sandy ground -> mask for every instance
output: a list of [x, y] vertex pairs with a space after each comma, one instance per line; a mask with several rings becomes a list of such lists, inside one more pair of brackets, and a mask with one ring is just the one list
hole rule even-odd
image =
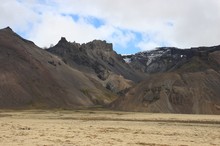
[[133, 146], [137, 145], [142, 146], [165, 146], [169, 145], [180, 146], [197, 146], [220, 145], [220, 116], [208, 115], [189, 115], [167, 114], [132, 113], [128, 112], [98, 111], [77, 110], [75, 111], [62, 111], [54, 110], [50, 111], [40, 110], [16, 111], [6, 111], [0, 110], [0, 146], [12, 146], [16, 145], [27, 146], [61, 146], [70, 146], [74, 145], [79, 146], [110, 146], [114, 145], [123, 146]]

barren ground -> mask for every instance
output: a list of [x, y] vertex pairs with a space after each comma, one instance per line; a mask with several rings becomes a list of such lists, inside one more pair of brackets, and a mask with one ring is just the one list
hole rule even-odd
[[176, 146], [195, 145], [201, 146], [216, 145], [216, 146], [220, 144], [220, 116], [214, 115], [190, 115], [168, 114], [133, 113], [129, 112], [104, 111], [96, 110], [88, 111], [90, 110], [76, 110], [72, 111], [58, 110], [52, 110], [50, 111], [44, 110], [10, 111], [6, 110], [0, 110], [0, 145], [5, 146], [22, 145], [31, 146], [29, 145], [44, 146], [51, 146], [55, 145], [70, 146], [74, 145], [79, 146], [91, 146], [95, 145], [97, 146], [128, 145], [132, 146], [136, 145], [143, 146], [166, 146], [172, 145]]

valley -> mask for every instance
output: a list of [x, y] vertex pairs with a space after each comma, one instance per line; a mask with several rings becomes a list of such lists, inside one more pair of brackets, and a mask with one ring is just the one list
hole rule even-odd
[[124, 145], [137, 146], [189, 146], [193, 145], [208, 146], [217, 146], [220, 142], [220, 117], [213, 115], [198, 115], [176, 114], [145, 113], [112, 111], [102, 109], [92, 110], [59, 110], [1, 110], [0, 113], [0, 145], [4, 146], [7, 145], [16, 145], [27, 146], [31, 145], [36, 146], [48, 146], [59, 145], [72, 146], [70, 145], [85, 146], [93, 145], [102, 146], [109, 146], [113, 145], [120, 146]]
[[0, 146], [220, 146], [220, 7], [220, 0], [171, 0], [167, 1], [159, 0], [122, 0], [118, 1], [98, 0], [1, 0], [0, 13]]

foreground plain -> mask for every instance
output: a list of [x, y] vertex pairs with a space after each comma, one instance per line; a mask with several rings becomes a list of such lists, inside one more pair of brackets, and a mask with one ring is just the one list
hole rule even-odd
[[177, 145], [181, 146], [194, 145], [204, 146], [211, 145], [220, 145], [220, 116], [216, 115], [191, 115], [169, 114], [155, 114], [145, 113], [123, 112], [112, 111], [92, 110], [76, 110], [72, 111], [58, 110], [32, 110], [18, 111], [0, 110], [0, 145], [4, 146], [8, 145], [12, 146], [17, 145], [27, 146], [31, 145], [42, 146], [50, 146], [57, 145], [70, 146], [74, 145], [79, 146], [88, 146], [92, 145], [103, 146], [119, 145], [118, 146], [124, 145], [155, 146], [162, 146]]

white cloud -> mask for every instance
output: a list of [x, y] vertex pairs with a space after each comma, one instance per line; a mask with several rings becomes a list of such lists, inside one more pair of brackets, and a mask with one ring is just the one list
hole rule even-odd
[[61, 36], [67, 37], [65, 38], [70, 41], [75, 41], [79, 43], [83, 43], [88, 42], [95, 39], [107, 39], [111, 42], [113, 43], [123, 45], [121, 46], [126, 47], [126, 43], [132, 39], [133, 37], [131, 33], [127, 33], [123, 34], [120, 30], [109, 25], [104, 25], [98, 28], [95, 27], [82, 18], [81, 18], [76, 22], [70, 17], [72, 16], [63, 16], [59, 14], [55, 14], [48, 13], [41, 15], [42, 19], [42, 20], [39, 25], [35, 26], [33, 30], [31, 32], [28, 37], [32, 40], [36, 40], [35, 41], [40, 47], [48, 46], [51, 44], [56, 44], [59, 40]]
[[87, 24], [80, 21], [79, 23], [74, 22], [70, 16], [64, 16], [57, 14], [49, 13], [45, 13], [47, 14], [42, 14], [42, 20], [39, 25], [36, 26], [29, 35], [30, 39], [35, 40], [36, 40], [37, 44], [41, 46], [45, 45], [47, 46], [50, 44], [56, 44], [59, 40], [61, 36], [63, 36], [67, 38], [67, 40], [73, 40], [80, 43], [91, 40], [94, 37], [98, 37], [96, 33], [95, 32], [95, 28], [90, 25]]
[[3, 0], [3, 3], [1, 0], [0, 11], [0, 27], [3, 27], [10, 26], [18, 31], [23, 31], [27, 30], [29, 23], [36, 20], [36, 14], [33, 12], [29, 10], [30, 9], [26, 7], [22, 4], [17, 1], [13, 0]]
[[[142, 50], [151, 49], [165, 44], [183, 48], [195, 46], [207, 46], [220, 44], [220, 0], [137, 0], [122, 0], [118, 1], [104, 0], [55, 0], [45, 0], [43, 3], [38, 0], [32, 0], [28, 1], [20, 0], [21, 2], [13, 0], [2, 0], [0, 7], [0, 28], [9, 25], [19, 31], [25, 31], [29, 39], [32, 39], [38, 46], [46, 46], [57, 43], [61, 36], [65, 36], [69, 41], [76, 41], [81, 43], [90, 41], [94, 39], [105, 39], [126, 48], [128, 43], [135, 39], [135, 34], [131, 32], [138, 32], [143, 35], [137, 42], [136, 46]], [[91, 16], [105, 20], [105, 24], [97, 28], [82, 19], [75, 21], [68, 15], [60, 15], [62, 14], [77, 14], [81, 18], [84, 16]], [[27, 29], [29, 26], [31, 22], [31, 29]], [[124, 30], [130, 30], [125, 32]]]
[[[220, 43], [220, 29], [217, 28], [220, 26], [220, 1], [218, 0], [175, 0], [137, 0], [122, 0], [115, 2], [104, 0], [81, 0], [80, 2], [67, 0], [61, 4], [61, 9], [65, 9], [68, 3], [68, 7], [67, 11], [76, 10], [76, 12], [85, 15], [89, 14], [106, 19], [110, 23], [114, 25], [122, 28], [129, 29], [140, 32], [145, 33], [150, 31], [158, 34], [156, 39], [161, 38], [167, 42], [172, 45], [177, 45], [177, 47], [187, 47], [205, 45], [216, 45]], [[165, 24], [169, 21], [172, 21], [174, 25], [172, 28], [167, 28]], [[158, 41], [153, 40], [154, 43]], [[152, 41], [147, 43], [153, 43]]]

